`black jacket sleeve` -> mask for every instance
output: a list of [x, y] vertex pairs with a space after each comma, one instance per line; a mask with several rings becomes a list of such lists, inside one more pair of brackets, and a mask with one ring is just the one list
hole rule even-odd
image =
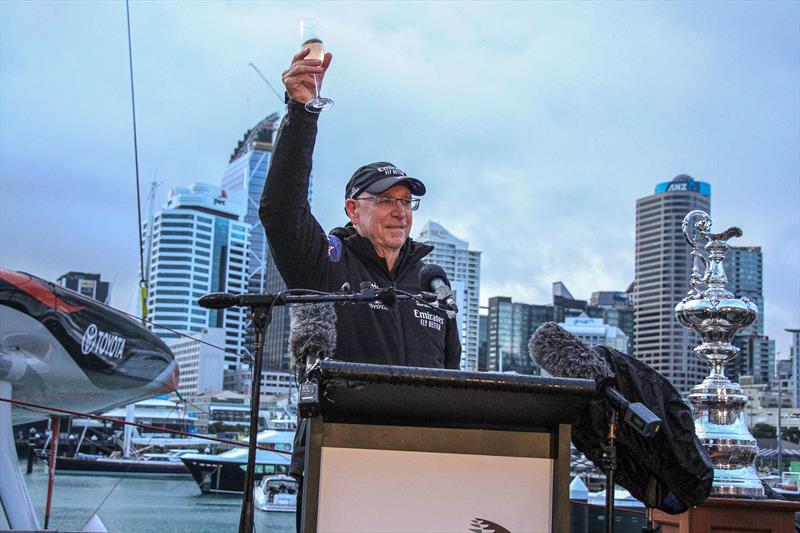
[[456, 319], [454, 318], [448, 320], [447, 325], [447, 330], [444, 349], [444, 367], [447, 369], [459, 369], [460, 365], [462, 349]]
[[312, 167], [312, 157], [317, 131], [317, 114], [307, 112], [302, 104], [289, 100], [287, 115], [283, 118], [277, 137], [273, 155], [260, 202], [259, 215], [277, 268], [289, 288], [321, 288], [325, 275], [327, 240], [325, 233], [312, 214], [308, 201], [309, 179]]

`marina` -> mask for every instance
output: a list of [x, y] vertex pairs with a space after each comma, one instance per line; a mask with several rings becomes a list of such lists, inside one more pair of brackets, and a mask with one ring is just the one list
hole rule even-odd
[[[178, 533], [224, 533], [237, 531], [241, 506], [241, 495], [202, 495], [191, 477], [167, 478], [121, 475], [58, 475], [53, 494], [53, 504], [50, 527], [54, 530], [79, 531], [95, 511], [110, 532], [131, 533], [151, 533], [160, 531]], [[295, 531], [295, 513], [268, 513], [259, 511], [254, 514], [255, 531], [280, 533]], [[47, 487], [46, 465], [39, 461], [31, 474], [25, 477], [37, 515], [43, 516]], [[0, 529], [8, 528], [0, 515]]]

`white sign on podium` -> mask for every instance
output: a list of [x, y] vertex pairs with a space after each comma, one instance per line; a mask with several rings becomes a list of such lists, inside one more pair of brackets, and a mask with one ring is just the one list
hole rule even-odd
[[544, 458], [499, 456], [372, 449], [323, 447], [320, 464], [320, 495], [317, 518], [317, 532], [375, 533], [404, 531], [409, 533], [439, 531], [550, 532], [551, 528], [553, 473], [553, 460]]

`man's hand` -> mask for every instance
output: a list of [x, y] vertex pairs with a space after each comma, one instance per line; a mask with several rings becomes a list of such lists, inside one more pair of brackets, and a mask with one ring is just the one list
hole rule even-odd
[[290, 98], [302, 104], [304, 104], [316, 97], [314, 76], [316, 76], [317, 87], [321, 90], [322, 82], [325, 74], [332, 60], [332, 54], [329, 52], [325, 53], [323, 61], [312, 59], [305, 59], [310, 52], [308, 48], [304, 48], [292, 58], [292, 62], [288, 69], [282, 73], [282, 81]]

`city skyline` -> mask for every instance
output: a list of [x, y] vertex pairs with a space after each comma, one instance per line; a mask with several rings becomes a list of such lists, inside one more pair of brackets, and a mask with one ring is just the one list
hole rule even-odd
[[[203, 4], [195, 10], [178, 3], [130, 3], [143, 197], [152, 178], [182, 187], [197, 181], [220, 183], [233, 139], [282, 106], [247, 65], [252, 60], [276, 87], [298, 40], [297, 20], [312, 14], [319, 19], [335, 58], [322, 92], [336, 100], [336, 107], [322, 116], [315, 165], [314, 211], [325, 229], [342, 224], [342, 188], [353, 169], [370, 160], [388, 160], [424, 180], [429, 189], [416, 216], [414, 236], [426, 220], [436, 220], [483, 253], [481, 303], [498, 294], [533, 303], [546, 301], [551, 282], [562, 281], [581, 299], [599, 290], [623, 290], [633, 279], [634, 200], [652, 193], [653, 186], [684, 172], [714, 187], [714, 227], [741, 226], [745, 235], [735, 246], [762, 246], [764, 257], [765, 330], [785, 358], [791, 338], [783, 329], [800, 327], [798, 184], [800, 165], [798, 51], [800, 6], [793, 2], [718, 4], [440, 4], [404, 6], [397, 4]], [[52, 279], [70, 270], [102, 273], [113, 287], [112, 306], [135, 311], [138, 253], [124, 3], [1, 3], [0, 12], [0, 265]]]

